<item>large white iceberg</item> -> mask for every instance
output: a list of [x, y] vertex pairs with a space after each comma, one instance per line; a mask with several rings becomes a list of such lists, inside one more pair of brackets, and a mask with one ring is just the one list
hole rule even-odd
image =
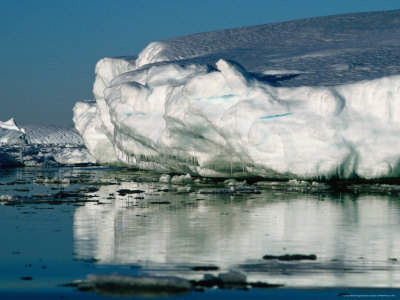
[[[97, 63], [94, 90], [95, 102], [78, 102], [74, 109], [74, 122], [92, 155], [101, 163], [124, 165], [165, 172], [180, 172], [204, 176], [246, 176], [324, 178], [336, 176], [343, 178], [354, 177], [372, 178], [399, 175], [400, 101], [400, 70], [400, 52], [396, 43], [400, 32], [399, 11], [346, 15], [302, 20], [200, 34], [152, 43], [136, 57], [105, 58]], [[269, 48], [272, 54], [265, 53]]]

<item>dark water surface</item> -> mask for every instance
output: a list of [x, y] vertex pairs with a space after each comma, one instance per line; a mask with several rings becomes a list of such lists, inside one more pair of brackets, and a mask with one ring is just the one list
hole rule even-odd
[[[61, 287], [77, 280], [84, 280], [88, 274], [114, 274], [136, 276], [174, 276], [191, 280], [201, 280], [206, 272], [215, 275], [233, 270], [245, 275], [247, 282], [259, 282], [283, 285], [279, 288], [241, 290], [229, 289], [207, 289], [203, 292], [192, 291], [178, 299], [210, 297], [224, 299], [228, 298], [311, 299], [350, 297], [372, 297], [399, 298], [400, 278], [400, 209], [399, 186], [392, 184], [354, 184], [338, 191], [327, 185], [295, 181], [287, 182], [259, 182], [251, 184], [184, 178], [173, 180], [173, 184], [159, 182], [160, 174], [108, 168], [58, 168], [52, 169], [23, 168], [0, 170], [0, 299], [21, 299], [27, 296], [32, 299], [81, 298], [87, 299], [104, 297], [92, 292], [80, 292], [74, 287]], [[295, 260], [263, 259], [264, 255], [281, 256], [287, 254], [315, 254], [316, 260]], [[206, 271], [198, 266], [214, 267]]]

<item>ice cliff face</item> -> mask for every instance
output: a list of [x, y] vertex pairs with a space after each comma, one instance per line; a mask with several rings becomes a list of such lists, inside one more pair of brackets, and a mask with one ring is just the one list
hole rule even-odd
[[[338, 176], [344, 178], [357, 176], [369, 178], [399, 175], [400, 99], [400, 52], [399, 48], [400, 24], [400, 11], [347, 15], [310, 19], [201, 34], [152, 43], [141, 52], [137, 58], [106, 58], [97, 63], [94, 90], [96, 102], [79, 102], [74, 109], [74, 123], [92, 154], [100, 163], [119, 164], [166, 172], [182, 172], [204, 176], [238, 176], [295, 177], [309, 178]], [[228, 59], [236, 59], [242, 65]]]

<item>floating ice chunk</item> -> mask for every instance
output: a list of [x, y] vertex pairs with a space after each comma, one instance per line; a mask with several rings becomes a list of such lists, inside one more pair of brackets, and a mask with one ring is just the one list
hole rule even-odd
[[244, 180], [245, 181], [240, 182], [234, 179], [228, 179], [224, 181], [224, 184], [230, 186], [246, 186], [247, 184], [248, 183]]
[[171, 182], [173, 184], [185, 184], [192, 183], [193, 180], [189, 173], [185, 175], [177, 175], [172, 177]]
[[303, 186], [309, 186], [310, 184], [310, 182], [302, 180], [293, 179], [288, 181], [288, 185]]
[[189, 193], [193, 191], [192, 187], [188, 185], [186, 186], [180, 186], [176, 189], [178, 193]]
[[52, 184], [59, 185], [70, 185], [71, 182], [69, 178], [60, 178], [56, 177], [50, 178], [46, 178], [39, 177], [35, 179], [34, 178], [33, 183], [38, 185], [42, 184], [47, 185], [54, 185]]
[[74, 147], [76, 148], [63, 148], [58, 151], [57, 151], [53, 154], [54, 160], [63, 165], [72, 165], [96, 163], [96, 161], [86, 148], [78, 147]]
[[260, 181], [254, 184], [259, 188], [270, 190], [275, 190], [292, 191], [296, 192], [317, 193], [325, 192], [331, 188], [331, 186], [327, 184], [313, 181], [313, 182], [306, 181], [293, 179], [294, 180], [276, 182], [272, 181]]
[[170, 183], [171, 181], [171, 176], [167, 174], [164, 174], [160, 176], [159, 182], [162, 183]]
[[14, 196], [5, 194], [6, 195], [0, 195], [0, 202], [5, 202], [12, 201], [14, 198]]
[[218, 276], [218, 277], [223, 283], [237, 284], [246, 284], [246, 275], [240, 272], [234, 270], [230, 270], [226, 273], [220, 273]]
[[400, 185], [392, 184], [352, 184], [354, 185], [349, 185], [347, 188], [355, 193], [368, 193], [393, 194], [400, 194]]

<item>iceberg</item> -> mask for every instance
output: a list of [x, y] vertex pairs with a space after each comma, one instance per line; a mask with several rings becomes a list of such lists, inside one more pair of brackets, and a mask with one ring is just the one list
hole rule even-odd
[[308, 19], [205, 33], [151, 43], [136, 57], [104, 58], [96, 64], [96, 77], [93, 90], [96, 101], [78, 102], [74, 108], [74, 123], [90, 152], [99, 163], [130, 166], [141, 169], [215, 177], [242, 177], [261, 176], [271, 178], [371, 178], [399, 176], [400, 151], [397, 146], [400, 135], [400, 71], [400, 58], [396, 38], [400, 32], [399, 11], [353, 14]]
[[84, 145], [82, 138], [73, 126], [37, 125], [17, 126], [13, 118], [5, 122], [0, 122], [0, 167], [38, 166], [47, 167], [55, 167], [65, 165], [71, 165], [94, 164], [95, 160]]
[[16, 124], [13, 118], [10, 119], [10, 120], [3, 122], [0, 121], [0, 144], [22, 144], [26, 142], [25, 139], [25, 131], [23, 128], [19, 128]]
[[14, 145], [19, 144], [51, 144], [64, 145], [68, 144], [79, 145], [84, 145], [83, 139], [73, 126], [47, 125], [35, 125], [17, 126], [13, 117], [11, 119], [5, 122], [0, 122], [0, 144]]
[[26, 139], [28, 144], [51, 144], [64, 145], [68, 144], [79, 145], [83, 145], [84, 143], [82, 138], [80, 135], [72, 125], [68, 126], [64, 125], [25, 125], [27, 126], [22, 126], [22, 128], [26, 134]]

